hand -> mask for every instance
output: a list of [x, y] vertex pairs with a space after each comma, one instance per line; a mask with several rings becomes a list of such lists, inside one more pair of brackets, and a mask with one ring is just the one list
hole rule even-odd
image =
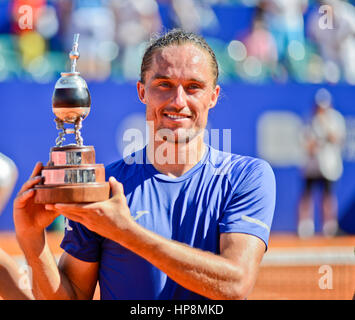
[[40, 175], [41, 170], [43, 166], [41, 162], [37, 162], [28, 182], [24, 183], [13, 203], [13, 215], [16, 232], [18, 236], [33, 234], [39, 234], [43, 233], [44, 229], [49, 226], [58, 215], [55, 211], [48, 211], [43, 204], [38, 204], [34, 203], [34, 197], [35, 191], [33, 187], [40, 182], [42, 178]]
[[47, 204], [46, 207], [49, 210], [54, 210], [58, 213], [73, 221], [79, 222], [90, 230], [102, 236], [118, 242], [124, 242], [124, 237], [127, 236], [127, 232], [135, 223], [131, 215], [124, 192], [122, 184], [118, 182], [115, 178], [110, 177], [109, 182], [112, 193], [112, 197], [105, 201], [87, 204], [57, 204], [53, 205]]

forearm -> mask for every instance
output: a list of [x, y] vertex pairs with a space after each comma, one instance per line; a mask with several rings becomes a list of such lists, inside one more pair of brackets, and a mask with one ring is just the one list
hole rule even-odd
[[32, 283], [32, 292], [36, 299], [52, 299], [56, 300], [75, 299], [76, 297], [75, 292], [69, 281], [64, 274], [62, 274], [58, 268], [56, 261], [48, 245], [47, 240], [46, 233], [42, 232], [34, 238], [30, 240], [28, 236], [24, 237], [18, 236], [18, 241], [25, 255], [27, 262], [31, 269]]
[[0, 249], [0, 298], [11, 300], [24, 300], [33, 299], [32, 294], [30, 290], [26, 288], [21, 287], [22, 276], [15, 261], [6, 253]]
[[173, 280], [187, 289], [211, 299], [244, 299], [243, 276], [243, 272], [242, 268], [237, 266], [227, 259], [223, 257], [213, 253], [194, 248], [182, 243], [164, 238], [138, 225], [134, 232], [122, 242], [122, 237], [120, 241], [127, 248], [144, 258], [169, 276]]

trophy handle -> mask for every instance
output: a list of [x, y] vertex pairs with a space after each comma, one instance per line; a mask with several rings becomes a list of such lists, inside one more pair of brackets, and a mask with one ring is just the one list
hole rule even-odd
[[75, 123], [74, 132], [76, 140], [76, 142], [78, 146], [82, 146], [83, 144], [83, 139], [81, 135], [80, 129], [82, 128], [82, 117], [80, 117], [76, 119]]
[[56, 146], [58, 147], [62, 146], [64, 141], [65, 141], [65, 137], [64, 137], [67, 132], [64, 126], [64, 122], [60, 119], [57, 116], [54, 120], [56, 123], [56, 127], [58, 130], [62, 130], [61, 133], [60, 131], [56, 140]]

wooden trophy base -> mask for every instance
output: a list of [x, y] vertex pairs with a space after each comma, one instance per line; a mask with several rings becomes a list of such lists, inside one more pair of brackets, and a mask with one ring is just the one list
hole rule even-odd
[[36, 186], [35, 203], [47, 204], [60, 203], [85, 203], [103, 201], [108, 199], [110, 189], [108, 181], [103, 183], [94, 183], [90, 185], [79, 185], [81, 184], [73, 185], [40, 185]]
[[110, 190], [109, 183], [105, 181], [105, 170], [103, 164], [95, 164], [95, 152], [93, 146], [85, 146], [69, 145], [67, 146], [51, 148], [50, 156], [50, 160], [47, 166], [43, 167], [41, 174], [44, 179], [43, 183], [35, 186], [35, 192], [34, 202], [41, 204], [66, 203], [87, 203], [108, 200]]

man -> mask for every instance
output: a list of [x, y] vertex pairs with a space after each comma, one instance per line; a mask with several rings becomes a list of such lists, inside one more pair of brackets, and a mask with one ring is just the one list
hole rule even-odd
[[315, 230], [313, 206], [314, 202], [314, 197], [313, 190], [315, 186], [321, 187], [322, 195], [321, 201], [322, 225], [322, 232], [324, 236], [335, 236], [338, 230], [337, 213], [337, 199], [333, 189], [333, 184], [341, 177], [343, 172], [342, 149], [345, 139], [346, 133], [346, 126], [344, 117], [336, 110], [332, 107], [332, 97], [328, 90], [321, 88], [316, 92], [315, 99], [314, 113], [306, 128], [304, 136], [304, 145], [306, 156], [306, 163], [303, 171], [305, 183], [304, 189], [300, 200], [298, 220], [298, 234], [302, 239], [313, 235]]
[[[14, 217], [18, 239], [32, 269], [35, 296], [51, 299], [91, 299], [98, 280], [102, 299], [245, 299], [253, 287], [262, 257], [266, 249], [275, 204], [275, 182], [272, 170], [265, 161], [221, 152], [203, 143], [203, 134], [207, 123], [208, 111], [216, 105], [220, 89], [217, 84], [218, 66], [213, 52], [202, 37], [179, 30], [173, 30], [155, 41], [148, 47], [143, 58], [141, 70], [141, 79], [137, 84], [139, 98], [146, 106], [146, 118], [150, 132], [149, 142], [146, 147], [126, 159], [115, 162], [106, 168], [106, 174], [109, 179], [112, 195], [108, 201], [90, 204], [59, 204], [34, 207], [32, 187], [40, 181], [41, 164], [37, 163], [31, 177], [14, 203]], [[46, 242], [44, 230], [60, 213], [69, 219], [62, 245], [65, 251], [57, 267]]]

